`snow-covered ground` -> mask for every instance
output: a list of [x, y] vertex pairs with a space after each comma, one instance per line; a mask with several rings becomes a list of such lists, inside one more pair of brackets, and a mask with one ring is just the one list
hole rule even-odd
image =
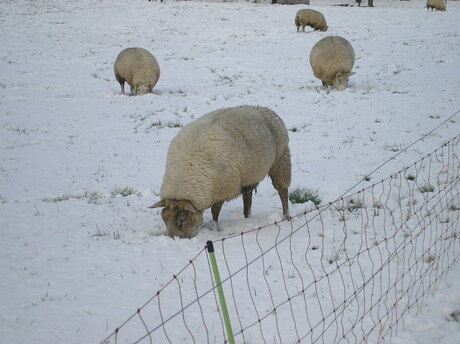
[[[460, 132], [460, 113], [451, 118], [460, 108], [460, 1], [448, 1], [446, 13], [426, 11], [424, 1], [375, 0], [375, 8], [331, 6], [354, 1], [311, 1], [311, 7], [321, 11], [327, 19], [329, 31], [297, 33], [294, 24], [295, 11], [306, 6], [286, 6], [246, 2], [152, 2], [141, 0], [4, 0], [0, 2], [0, 277], [0, 342], [5, 343], [92, 343], [100, 341], [139, 307], [203, 248], [207, 240], [216, 240], [237, 232], [271, 223], [281, 218], [279, 199], [268, 180], [262, 181], [254, 198], [252, 219], [242, 219], [241, 199], [226, 203], [221, 211], [221, 233], [204, 229], [192, 240], [175, 240], [164, 235], [165, 227], [158, 210], [146, 209], [158, 199], [168, 144], [182, 126], [214, 109], [245, 104], [270, 107], [283, 118], [289, 130], [293, 169], [292, 188], [305, 187], [316, 191], [324, 203], [332, 201], [393, 155], [439, 125], [438, 129], [375, 172], [360, 188], [380, 180], [423, 157]], [[448, 315], [460, 311], [460, 268], [458, 264], [418, 315], [407, 315], [405, 331], [393, 336], [392, 343], [460, 343], [460, 323]], [[348, 88], [341, 92], [323, 88], [320, 81], [314, 77], [308, 59], [313, 44], [326, 35], [340, 35], [351, 41], [357, 57]], [[138, 97], [123, 96], [113, 74], [113, 63], [119, 51], [132, 45], [149, 49], [160, 63], [161, 77], [152, 94]], [[291, 205], [291, 214], [303, 212], [305, 205]]]

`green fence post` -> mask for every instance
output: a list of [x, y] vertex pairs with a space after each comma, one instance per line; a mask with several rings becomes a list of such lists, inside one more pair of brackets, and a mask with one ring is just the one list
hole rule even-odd
[[208, 241], [206, 245], [208, 252], [216, 286], [221, 306], [223, 316], [228, 338], [228, 342], [231, 344], [235, 344], [234, 340], [233, 333], [226, 303], [221, 281], [217, 264], [214, 252], [214, 249], [212, 241]]

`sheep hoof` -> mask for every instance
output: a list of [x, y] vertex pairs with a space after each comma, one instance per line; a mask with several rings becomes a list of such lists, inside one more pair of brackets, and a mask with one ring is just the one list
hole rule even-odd
[[221, 230], [218, 225], [218, 222], [216, 221], [212, 221], [212, 230], [220, 232]]

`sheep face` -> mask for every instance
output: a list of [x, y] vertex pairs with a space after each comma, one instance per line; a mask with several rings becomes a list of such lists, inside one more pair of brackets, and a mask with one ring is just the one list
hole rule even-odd
[[144, 95], [152, 92], [153, 86], [154, 85], [148, 84], [136, 84], [134, 89], [134, 93], [137, 95]]
[[347, 86], [349, 80], [349, 76], [353, 74], [354, 73], [346, 72], [338, 72], [333, 79], [333, 86], [339, 90], [341, 91], [345, 89]]
[[148, 208], [164, 207], [161, 212], [161, 215], [167, 227], [168, 235], [172, 237], [189, 238], [193, 237], [196, 233], [199, 225], [203, 222], [203, 217], [201, 212], [194, 207], [190, 201], [184, 200], [171, 200], [167, 199], [158, 202]]

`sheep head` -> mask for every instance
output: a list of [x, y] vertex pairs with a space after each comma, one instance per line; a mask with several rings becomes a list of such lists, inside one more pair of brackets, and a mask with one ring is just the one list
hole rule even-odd
[[333, 86], [337, 88], [337, 89], [341, 91], [345, 89], [347, 86], [349, 80], [349, 76], [353, 75], [355, 73], [349, 72], [338, 72], [333, 79]]
[[137, 95], [144, 95], [152, 92], [153, 86], [152, 84], [136, 84], [134, 89], [134, 93]]
[[167, 199], [159, 201], [148, 208], [152, 208], [163, 207], [161, 215], [167, 227], [168, 235], [172, 237], [190, 238], [196, 234], [198, 227], [203, 221], [203, 217], [202, 212], [195, 208], [191, 202], [187, 200], [176, 200]]

